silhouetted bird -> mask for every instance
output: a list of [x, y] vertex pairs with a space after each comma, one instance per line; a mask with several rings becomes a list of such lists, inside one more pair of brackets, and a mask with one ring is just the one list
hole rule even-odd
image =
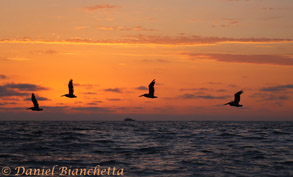
[[236, 93], [235, 93], [234, 97], [234, 101], [229, 102], [223, 105], [228, 105], [229, 103], [230, 106], [241, 107], [243, 106], [239, 104], [240, 100], [240, 95], [244, 92], [242, 90], [240, 91]]
[[72, 78], [69, 82], [68, 86], [69, 90], [69, 93], [64, 95], [61, 95], [69, 98], [74, 98], [78, 97], [74, 95], [73, 82]]
[[33, 103], [34, 107], [28, 108], [27, 109], [27, 110], [30, 109], [33, 111], [41, 111], [44, 109], [39, 108], [39, 105], [37, 99], [36, 100], [35, 96], [33, 92], [32, 95], [31, 99]]
[[149, 98], [156, 98], [158, 97], [154, 96], [154, 90], [155, 92], [154, 88], [155, 82], [155, 78], [149, 85], [149, 93], [148, 94], [144, 94], [138, 97], [142, 97], [143, 96]]

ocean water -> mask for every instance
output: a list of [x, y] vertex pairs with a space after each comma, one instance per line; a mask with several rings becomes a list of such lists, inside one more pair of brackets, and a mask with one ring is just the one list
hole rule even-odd
[[[148, 122], [82, 122], [54, 121], [44, 122], [40, 121], [22, 122], [0, 121], [0, 176], [4, 174], [1, 169], [10, 167], [12, 176], [17, 173], [16, 167], [23, 167], [27, 169], [50, 169], [57, 164], [54, 176], [60, 176], [60, 167], [67, 167], [72, 170], [77, 169], [91, 169], [98, 166], [100, 170], [114, 167], [126, 176], [133, 177], [163, 177], [230, 176], [293, 176], [293, 122], [182, 122], [178, 121]], [[32, 175], [28, 172], [27, 176], [45, 176], [43, 175]], [[75, 176], [68, 172], [65, 176]]]

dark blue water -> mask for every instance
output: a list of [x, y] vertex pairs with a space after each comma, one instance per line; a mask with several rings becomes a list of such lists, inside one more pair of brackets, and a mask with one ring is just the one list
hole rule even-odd
[[167, 177], [210, 176], [293, 176], [293, 122], [52, 122], [39, 122], [0, 122], [0, 168], [7, 166], [12, 169], [11, 174], [15, 173], [14, 167], [21, 166], [27, 168], [51, 168], [55, 165], [76, 168], [90, 168], [100, 165], [101, 168], [114, 167], [124, 170], [124, 176], [134, 177], [138, 176]]

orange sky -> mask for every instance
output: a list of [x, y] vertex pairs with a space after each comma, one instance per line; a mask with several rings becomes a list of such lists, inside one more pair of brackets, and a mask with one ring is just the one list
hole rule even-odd
[[[138, 1], [130, 0], [81, 0], [69, 1], [45, 0], [41, 2], [37, 0], [15, 1], [0, 1], [0, 120], [33, 120], [121, 120], [126, 117], [132, 117], [139, 120], [293, 120], [290, 116], [293, 112], [293, 84], [292, 80], [293, 70], [293, 23], [291, 18], [293, 14], [293, 3], [289, 0], [276, 1], [272, 0], [163, 0], [159, 1], [145, 0]], [[241, 101], [243, 108], [235, 108], [222, 105], [233, 99], [234, 92], [244, 89]], [[155, 86], [157, 99], [142, 98], [138, 96], [147, 92], [146, 88], [153, 79], [157, 81]], [[24, 109], [32, 106], [30, 100], [31, 93], [35, 93], [44, 112], [30, 112]], [[59, 96], [66, 93], [68, 81], [72, 78], [75, 86], [76, 100]]]

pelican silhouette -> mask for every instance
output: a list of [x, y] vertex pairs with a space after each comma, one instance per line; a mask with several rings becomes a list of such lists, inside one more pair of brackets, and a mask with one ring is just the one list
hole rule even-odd
[[148, 88], [149, 86], [149, 93], [148, 94], [144, 94], [138, 97], [154, 98], [158, 98], [155, 96], [154, 95], [154, 90], [155, 92], [154, 87], [155, 83], [155, 79], [149, 84]]
[[68, 86], [69, 90], [69, 93], [67, 94], [61, 95], [69, 98], [74, 98], [78, 97], [74, 95], [73, 81], [72, 78], [69, 82]]
[[31, 98], [31, 99], [33, 103], [34, 107], [28, 108], [27, 109], [27, 110], [31, 109], [33, 111], [41, 111], [44, 109], [39, 108], [39, 105], [37, 100], [33, 92]]
[[242, 90], [240, 91], [236, 93], [235, 93], [234, 97], [234, 101], [231, 101], [223, 105], [228, 105], [229, 104], [231, 106], [237, 107], [241, 107], [243, 106], [239, 104], [240, 100], [240, 95], [244, 92]]

